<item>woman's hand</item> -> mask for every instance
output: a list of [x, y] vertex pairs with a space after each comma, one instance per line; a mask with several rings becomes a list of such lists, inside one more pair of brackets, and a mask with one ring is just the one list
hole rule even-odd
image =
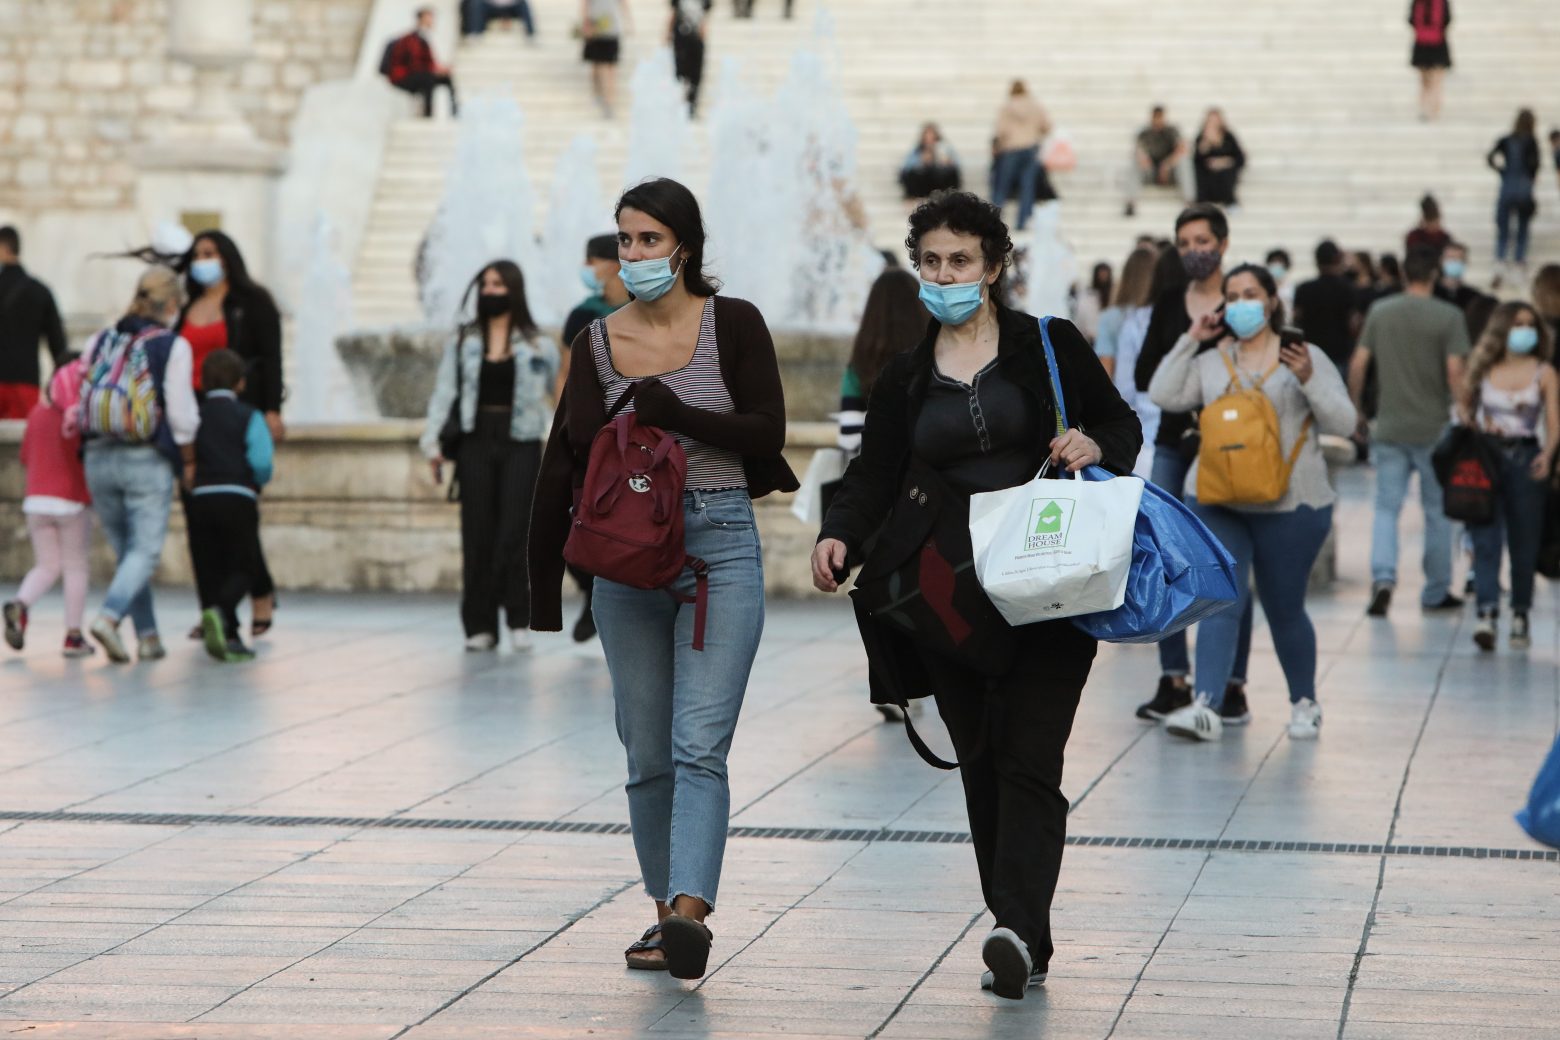
[[641, 421], [649, 425], [675, 429], [677, 410], [682, 405], [675, 393], [657, 378], [650, 378], [638, 382], [634, 400], [635, 411]]
[[437, 454], [429, 459], [432, 477], [435, 484], [443, 484], [442, 471], [446, 461], [441, 454]]
[[1077, 429], [1070, 429], [1063, 436], [1053, 439], [1050, 444], [1051, 453], [1050, 458], [1053, 465], [1064, 466], [1070, 472], [1077, 472], [1089, 465], [1098, 465], [1103, 459], [1102, 452], [1097, 443]]
[[1220, 307], [1199, 317], [1192, 327], [1190, 335], [1200, 343], [1206, 344], [1220, 341], [1230, 335], [1223, 324], [1223, 308]]
[[1308, 347], [1303, 343], [1280, 346], [1280, 359], [1283, 364], [1290, 369], [1302, 385], [1306, 384], [1314, 373], [1314, 368]]
[[1530, 467], [1530, 474], [1533, 480], [1541, 482], [1546, 481], [1550, 475], [1554, 460], [1553, 450], [1548, 451], [1541, 451], [1534, 459]]
[[280, 412], [265, 412], [264, 417], [274, 443], [279, 443], [286, 438], [286, 428]]
[[838, 591], [839, 585], [834, 573], [845, 570], [846, 550], [845, 544], [841, 540], [829, 538], [821, 541], [816, 544], [811, 557], [813, 582], [815, 587], [821, 592], [832, 593]]

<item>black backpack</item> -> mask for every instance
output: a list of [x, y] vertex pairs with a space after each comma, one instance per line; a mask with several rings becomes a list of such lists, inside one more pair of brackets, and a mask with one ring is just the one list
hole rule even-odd
[[395, 47], [398, 41], [396, 40], [391, 40], [384, 49], [379, 67], [379, 74], [387, 78], [390, 78], [392, 67], [392, 58]]

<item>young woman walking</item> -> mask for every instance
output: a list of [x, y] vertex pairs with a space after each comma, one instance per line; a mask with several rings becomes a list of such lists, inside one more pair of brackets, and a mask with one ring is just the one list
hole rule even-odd
[[545, 451], [533, 513], [530, 553], [533, 629], [561, 630], [560, 589], [572, 503], [584, 482], [592, 440], [631, 386], [635, 394], [622, 409], [676, 436], [689, 462], [683, 499], [686, 552], [708, 564], [708, 623], [702, 650], [695, 650], [694, 574], [686, 568], [672, 587], [646, 591], [596, 577], [592, 607], [613, 685], [618, 730], [627, 753], [629, 813], [636, 851], [657, 921], [625, 951], [628, 966], [696, 979], [705, 973], [713, 937], [703, 921], [715, 909], [729, 815], [728, 755], [764, 621], [764, 574], [752, 499], [799, 487], [784, 459], [785, 406], [775, 348], [760, 312], [745, 301], [720, 296], [704, 271], [705, 231], [697, 201], [687, 187], [662, 178], [631, 187], [616, 204], [622, 278], [635, 300], [582, 332], [572, 345], [569, 377]]
[[[507, 624], [509, 648], [517, 653], [529, 650], [529, 596], [526, 549], [532, 501], [553, 386], [560, 366], [557, 345], [537, 330], [528, 307], [523, 274], [515, 263], [501, 259], [480, 270], [467, 290], [465, 307], [475, 298], [474, 316], [462, 324], [443, 354], [420, 445], [440, 482], [446, 461], [454, 463], [460, 498], [463, 570], [462, 615], [468, 651], [488, 651], [497, 647], [501, 607]], [[440, 439], [453, 412], [460, 439], [455, 459], [445, 460]]]
[[1473, 638], [1482, 651], [1496, 649], [1503, 544], [1510, 557], [1511, 649], [1530, 647], [1529, 614], [1533, 601], [1536, 569], [1547, 504], [1547, 485], [1560, 444], [1560, 375], [1550, 363], [1554, 350], [1553, 338], [1533, 307], [1522, 301], [1502, 303], [1493, 313], [1472, 355], [1459, 402], [1460, 421], [1483, 430], [1494, 443], [1500, 458], [1495, 519], [1489, 524], [1469, 526], [1474, 545], [1478, 617]]

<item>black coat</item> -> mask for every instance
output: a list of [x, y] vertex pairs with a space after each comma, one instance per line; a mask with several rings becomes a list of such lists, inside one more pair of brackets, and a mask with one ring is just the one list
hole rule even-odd
[[67, 353], [67, 343], [60, 314], [51, 291], [41, 282], [27, 274], [23, 266], [11, 264], [0, 270], [0, 382], [38, 386], [40, 382], [38, 352], [39, 342], [45, 340], [56, 365], [64, 364]]
[[[262, 412], [280, 412], [284, 395], [281, 322], [279, 311], [267, 294], [247, 294], [230, 291], [224, 299], [222, 310], [228, 337], [227, 346], [245, 360], [245, 388], [241, 400]], [[188, 313], [188, 306], [177, 323], [176, 332], [182, 332]]]
[[[920, 549], [930, 530], [927, 510], [901, 507], [901, 487], [913, 464], [914, 431], [931, 379], [939, 324], [933, 321], [921, 345], [891, 360], [876, 381], [866, 415], [860, 454], [850, 465], [825, 517], [820, 539], [833, 538], [845, 543], [851, 567], [863, 560], [857, 583], [890, 573]], [[1053, 320], [1050, 331], [1069, 421], [1100, 445], [1103, 467], [1119, 475], [1131, 472], [1142, 444], [1142, 428], [1136, 413], [1125, 403], [1081, 332], [1069, 321]], [[1033, 436], [1048, 443], [1055, 434], [1055, 410], [1050, 378], [1035, 317], [999, 307], [998, 363], [1004, 375], [1032, 395], [1044, 420]], [[898, 698], [890, 688], [899, 677], [921, 673], [913, 640], [888, 634], [878, 623], [860, 618], [871, 668], [872, 698], [875, 703], [892, 703]], [[1057, 654], [1092, 659], [1095, 642], [1068, 621], [1035, 625], [1055, 634]], [[903, 691], [910, 698], [931, 693], [925, 689]]]

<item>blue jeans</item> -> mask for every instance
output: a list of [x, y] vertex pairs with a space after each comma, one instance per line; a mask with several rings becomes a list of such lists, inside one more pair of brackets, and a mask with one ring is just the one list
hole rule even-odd
[[1378, 441], [1373, 444], [1377, 479], [1371, 557], [1373, 583], [1396, 586], [1398, 547], [1398, 520], [1405, 501], [1411, 473], [1417, 473], [1424, 520], [1423, 566], [1425, 583], [1421, 599], [1423, 606], [1436, 606], [1450, 594], [1452, 570], [1452, 527], [1444, 512], [1443, 491], [1430, 463], [1433, 446]]
[[1222, 706], [1225, 688], [1234, 667], [1240, 619], [1237, 608], [1248, 615], [1251, 609], [1250, 585], [1252, 572], [1293, 704], [1307, 698], [1315, 700], [1316, 636], [1304, 604], [1311, 570], [1332, 526], [1332, 506], [1316, 509], [1304, 506], [1290, 512], [1256, 513], [1202, 505], [1188, 498], [1188, 503], [1236, 559], [1238, 603], [1198, 625], [1196, 689], [1216, 710]]
[[1547, 482], [1531, 478], [1530, 467], [1540, 451], [1536, 443], [1513, 443], [1502, 448], [1495, 519], [1489, 524], [1468, 527], [1474, 545], [1476, 594], [1479, 612], [1498, 611], [1500, 591], [1499, 581], [1503, 543], [1509, 548], [1511, 572], [1511, 609], [1523, 614], [1532, 608], [1536, 565], [1542, 537], [1547, 501]]
[[1511, 222], [1516, 221], [1515, 250], [1514, 260], [1520, 264], [1526, 261], [1529, 246], [1532, 199], [1531, 195], [1511, 195], [1503, 194], [1498, 197], [1496, 216], [1497, 232], [1497, 261], [1506, 261], [1511, 243]]
[[1041, 171], [1038, 146], [1031, 148], [999, 152], [993, 158], [991, 172], [992, 203], [1001, 209], [1011, 197], [1017, 196], [1019, 207], [1016, 229], [1024, 230], [1028, 225], [1035, 203]]
[[[1155, 445], [1151, 482], [1185, 501], [1184, 487], [1191, 465], [1176, 448], [1164, 445]], [[1187, 632], [1183, 630], [1167, 637], [1158, 643], [1162, 675], [1184, 678], [1190, 674], [1191, 666]], [[1240, 618], [1234, 662], [1228, 678], [1244, 684], [1248, 675], [1252, 625], [1252, 607], [1248, 600]]]
[[[760, 544], [750, 498], [741, 489], [713, 492], [690, 491], [685, 495], [686, 551], [709, 564], [708, 623], [704, 650], [692, 650], [695, 609], [666, 590], [643, 590], [596, 578], [592, 606], [613, 684], [617, 728], [627, 753], [629, 814], [634, 840], [647, 894], [666, 904], [683, 894], [715, 906], [729, 820], [730, 797], [726, 761], [764, 624], [764, 583]], [[674, 592], [691, 598], [695, 588], [692, 571], [683, 571]]]
[[132, 620], [138, 636], [144, 638], [157, 632], [152, 593], [150, 584], [165, 541], [175, 484], [174, 472], [168, 459], [156, 447], [99, 440], [88, 442], [85, 451], [85, 473], [95, 509], [106, 538], [119, 563], [103, 602], [102, 613], [116, 623], [128, 615]]

